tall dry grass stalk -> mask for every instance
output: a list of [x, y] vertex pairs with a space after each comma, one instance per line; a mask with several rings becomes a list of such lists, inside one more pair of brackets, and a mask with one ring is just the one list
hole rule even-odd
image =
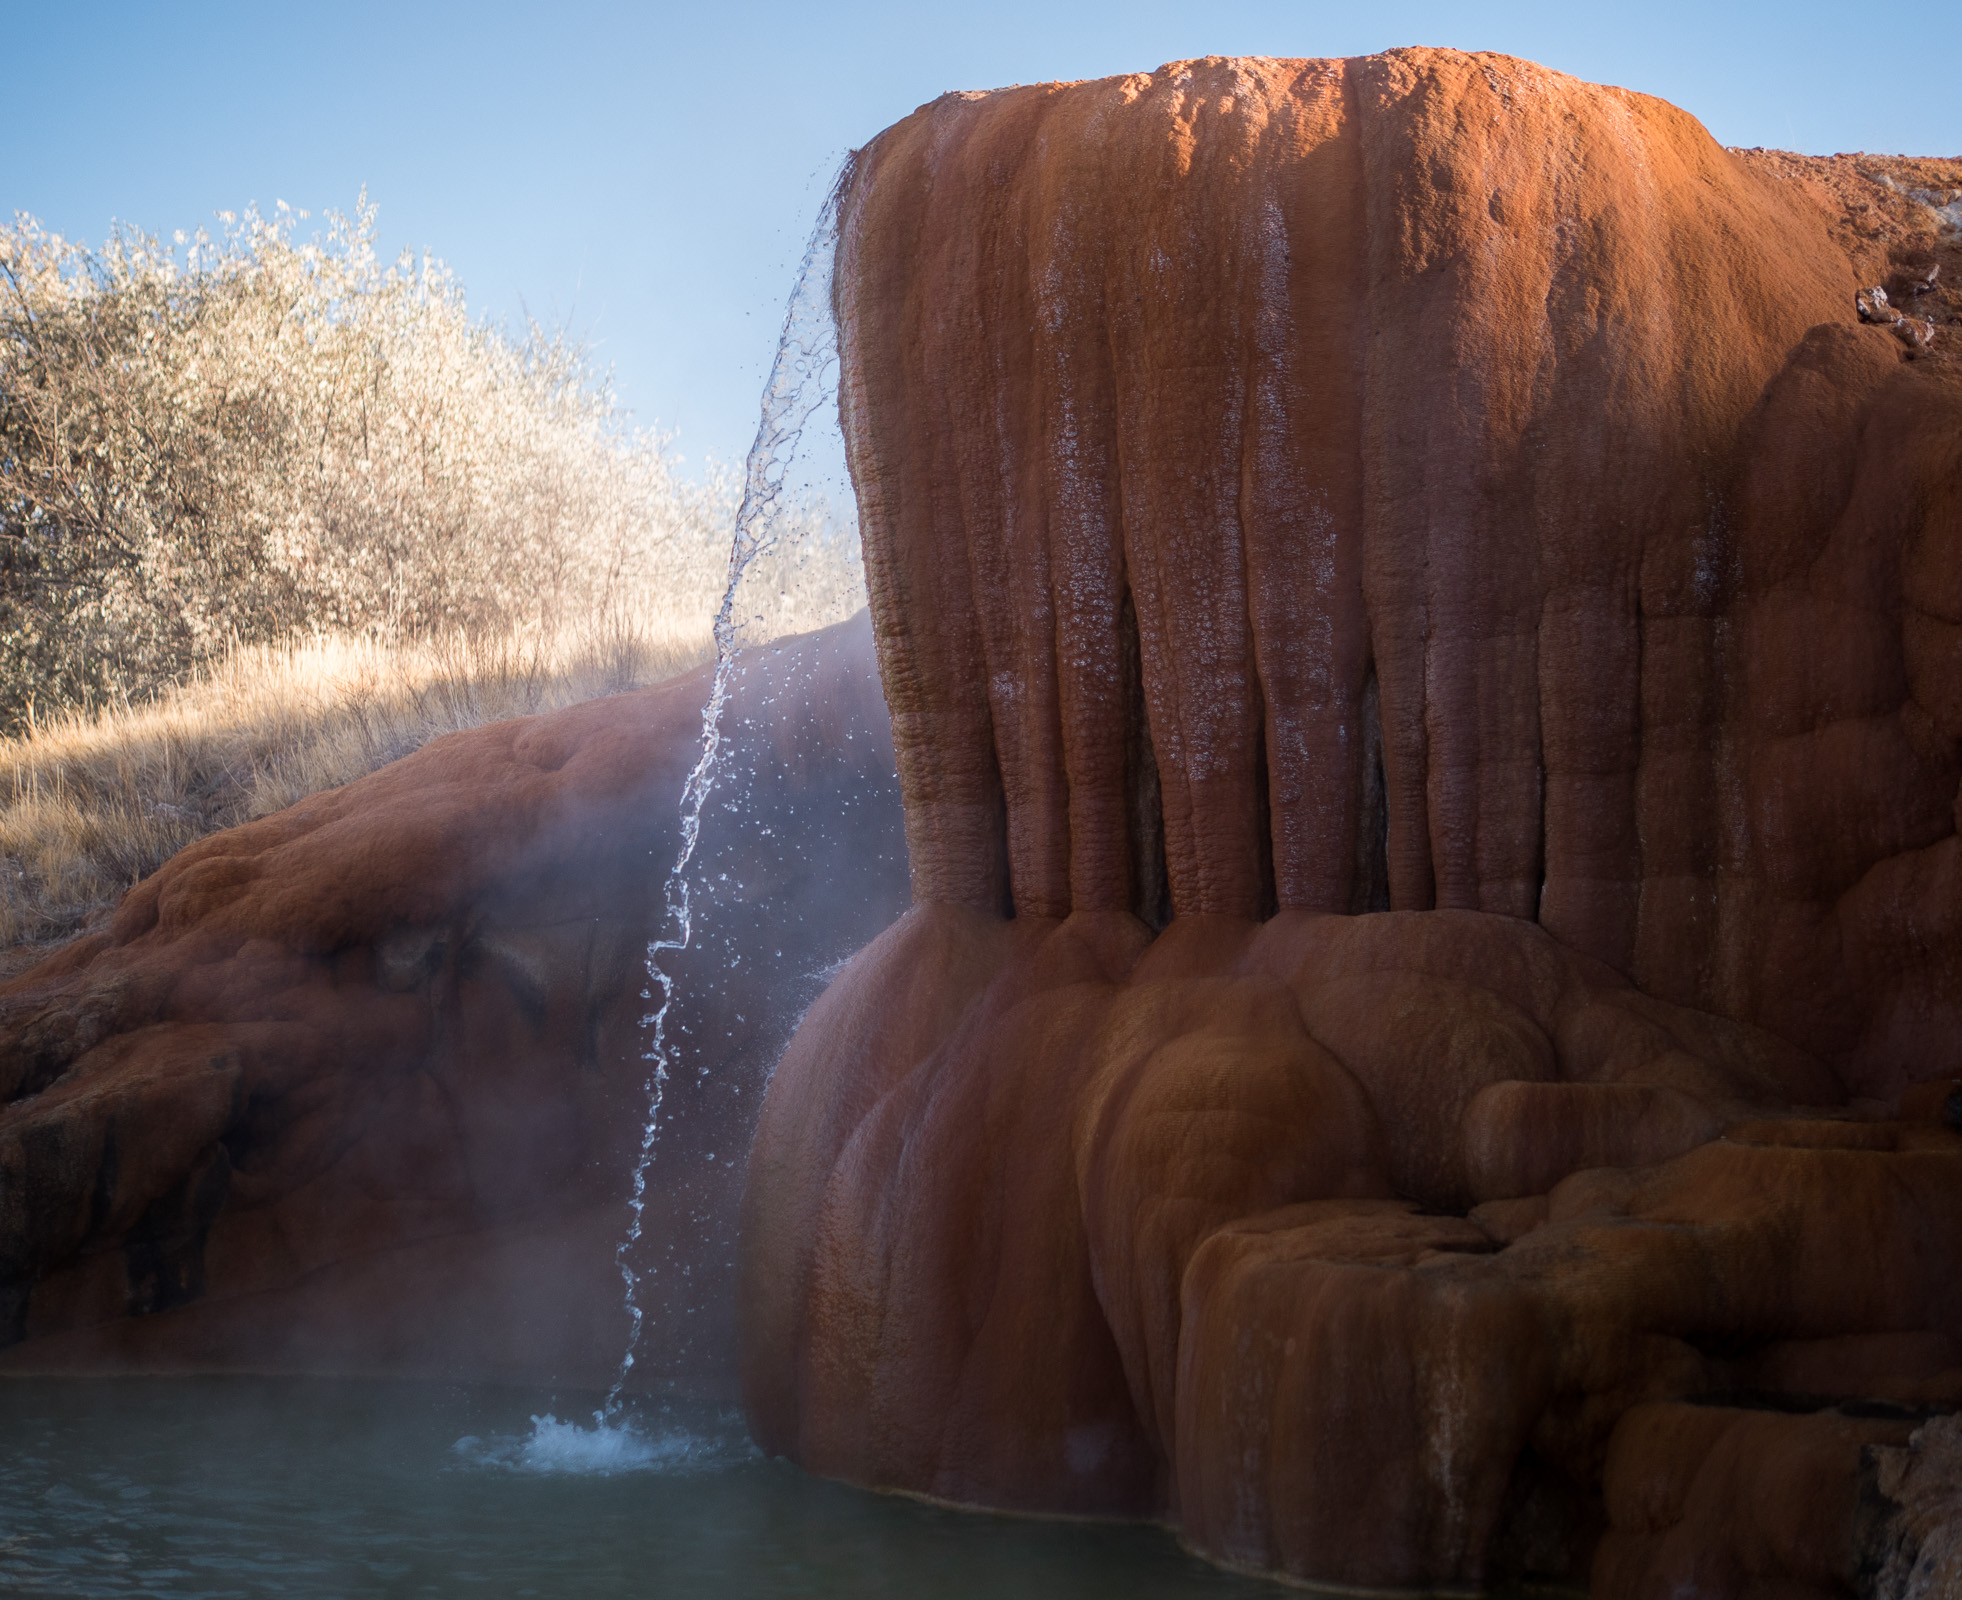
[[192, 841], [357, 778], [447, 733], [663, 681], [709, 658], [708, 633], [615, 620], [559, 637], [449, 637], [393, 645], [346, 635], [237, 647], [192, 680], [152, 701], [57, 716], [0, 743], [0, 973], [17, 972], [103, 915], [132, 884]]

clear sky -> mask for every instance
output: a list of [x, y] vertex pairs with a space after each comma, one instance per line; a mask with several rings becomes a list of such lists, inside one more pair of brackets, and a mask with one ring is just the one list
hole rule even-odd
[[0, 207], [31, 212], [67, 236], [96, 243], [114, 218], [165, 234], [248, 204], [350, 209], [363, 183], [380, 206], [384, 247], [430, 249], [458, 271], [478, 312], [565, 321], [594, 343], [638, 421], [679, 429], [686, 456], [740, 457], [750, 436], [791, 273], [829, 176], [846, 151], [944, 90], [1106, 75], [1202, 54], [1347, 55], [1414, 43], [1506, 51], [1585, 78], [1655, 93], [1694, 112], [1724, 144], [1962, 155], [1962, 99], [1953, 65], [1870, 9], [1817, 3], [1407, 4], [1002, 0], [989, 4], [556, 3], [149, 3], [0, 0], [0, 43], [9, 105], [0, 121]]

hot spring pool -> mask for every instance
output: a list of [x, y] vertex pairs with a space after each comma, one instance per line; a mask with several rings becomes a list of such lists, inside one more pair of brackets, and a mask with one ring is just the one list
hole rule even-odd
[[342, 1381], [214, 1378], [0, 1381], [0, 1594], [28, 1596], [374, 1596], [707, 1597], [736, 1600], [751, 1596], [958, 1597], [1267, 1597], [1290, 1591], [1217, 1573], [1153, 1528], [1030, 1521], [963, 1514], [822, 1482], [756, 1454], [737, 1415], [700, 1401], [642, 1402], [633, 1414], [638, 1436], [617, 1442], [606, 1471], [591, 1471], [591, 1443], [531, 1427], [536, 1413], [586, 1419], [592, 1402], [542, 1394]]

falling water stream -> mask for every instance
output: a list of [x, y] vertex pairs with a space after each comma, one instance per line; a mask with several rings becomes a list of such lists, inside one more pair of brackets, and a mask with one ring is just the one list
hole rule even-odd
[[739, 652], [748, 641], [740, 606], [742, 583], [757, 559], [775, 548], [783, 531], [787, 481], [806, 427], [832, 392], [837, 345], [831, 298], [832, 273], [841, 201], [853, 169], [849, 158], [833, 182], [802, 256], [762, 401], [758, 431], [748, 454], [722, 598], [713, 622], [715, 668], [703, 712], [700, 754], [684, 786], [680, 804], [680, 844], [666, 880], [661, 930], [646, 946], [647, 987], [640, 994], [653, 1008], [639, 1020], [646, 1047], [645, 1114], [628, 1198], [629, 1221], [615, 1253], [629, 1326], [619, 1368], [588, 1430], [546, 1414], [532, 1418], [532, 1435], [523, 1448], [538, 1460], [581, 1471], [635, 1465], [654, 1448], [622, 1413], [622, 1396], [635, 1364], [645, 1323], [641, 1274], [632, 1261], [642, 1237], [648, 1176], [658, 1137], [664, 1092], [674, 1063], [668, 1026], [677, 986], [663, 959], [689, 948], [695, 927], [690, 870], [700, 840], [704, 811], [715, 787], [724, 739], [723, 722]]
[[849, 160], [834, 182], [804, 251], [764, 395], [758, 431], [747, 457], [743, 491], [734, 526], [727, 581], [713, 627], [716, 655], [711, 691], [704, 708], [701, 754], [684, 787], [680, 808], [681, 842], [666, 882], [664, 932], [647, 944], [648, 987], [641, 995], [656, 1004], [640, 1021], [647, 1043], [646, 1115], [631, 1184], [629, 1224], [616, 1253], [630, 1329], [618, 1373], [595, 1420], [598, 1427], [617, 1414], [621, 1394], [634, 1364], [644, 1322], [631, 1253], [641, 1238], [647, 1176], [657, 1137], [662, 1099], [671, 1061], [666, 1022], [675, 996], [674, 980], [661, 963], [665, 955], [687, 949], [693, 932], [689, 868], [699, 842], [703, 811], [715, 785], [724, 711], [743, 633], [736, 605], [743, 579], [756, 559], [776, 543], [781, 526], [786, 479], [808, 421], [831, 392], [827, 378], [837, 352], [831, 297], [832, 269], [841, 199], [852, 171]]

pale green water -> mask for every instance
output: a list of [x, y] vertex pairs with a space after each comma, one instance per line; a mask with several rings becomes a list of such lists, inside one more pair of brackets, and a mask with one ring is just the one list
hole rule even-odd
[[[312, 1597], [402, 1596], [685, 1597], [1076, 1597], [1133, 1600], [1276, 1600], [1288, 1590], [1226, 1576], [1183, 1554], [1165, 1533], [1147, 1528], [1036, 1522], [961, 1514], [817, 1481], [753, 1451], [738, 1417], [701, 1403], [642, 1407], [637, 1467], [605, 1474], [534, 1470], [521, 1460], [535, 1412], [583, 1416], [591, 1401], [495, 1391], [309, 1380], [128, 1379], [0, 1381], [0, 1594], [25, 1596]], [[553, 1459], [549, 1427], [532, 1456]]]

